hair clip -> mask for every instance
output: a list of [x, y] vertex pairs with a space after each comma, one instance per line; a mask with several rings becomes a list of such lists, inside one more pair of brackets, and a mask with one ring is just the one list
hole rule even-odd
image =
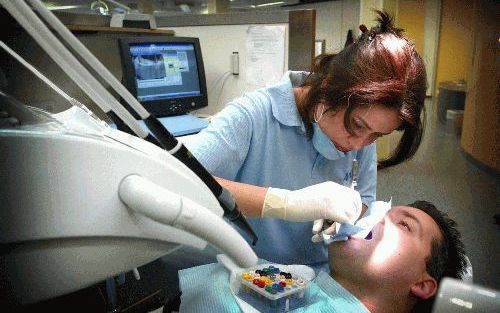
[[367, 27], [363, 24], [359, 25], [359, 28], [362, 33], [365, 33], [367, 31]]
[[371, 41], [376, 37], [376, 33], [374, 31], [370, 31], [369, 33], [368, 40]]

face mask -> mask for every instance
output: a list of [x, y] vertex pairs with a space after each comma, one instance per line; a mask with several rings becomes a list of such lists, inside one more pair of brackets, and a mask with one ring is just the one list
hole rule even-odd
[[322, 131], [317, 123], [313, 123], [313, 128], [314, 132], [312, 140], [315, 148], [322, 156], [329, 160], [333, 160], [344, 157], [346, 154], [338, 150], [328, 136]]

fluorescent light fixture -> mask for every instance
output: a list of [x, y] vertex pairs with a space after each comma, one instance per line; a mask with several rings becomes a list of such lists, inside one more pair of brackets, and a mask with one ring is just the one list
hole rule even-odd
[[286, 2], [283, 1], [278, 1], [280, 2], [275, 2], [267, 3], [256, 5], [256, 7], [262, 7], [271, 6], [283, 4]]
[[178, 5], [182, 12], [187, 13], [191, 13], [191, 10], [189, 5], [185, 4], [182, 4]]
[[50, 10], [65, 10], [79, 8], [84, 6], [81, 5], [67, 5], [63, 6], [47, 6], [47, 9]]
[[106, 0], [106, 1], [127, 11], [128, 12], [132, 11], [133, 10], [129, 7], [117, 1], [113, 0]]

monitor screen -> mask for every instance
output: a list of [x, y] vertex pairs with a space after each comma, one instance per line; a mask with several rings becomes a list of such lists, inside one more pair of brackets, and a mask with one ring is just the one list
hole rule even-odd
[[141, 37], [120, 39], [123, 69], [123, 80], [125, 85], [145, 108], [157, 117], [185, 113], [195, 109], [207, 106], [206, 82], [204, 73], [204, 69], [199, 42], [198, 38], [178, 37]]

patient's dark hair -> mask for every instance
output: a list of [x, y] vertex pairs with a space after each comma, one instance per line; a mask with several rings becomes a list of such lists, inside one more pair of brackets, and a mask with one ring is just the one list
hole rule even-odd
[[[431, 254], [426, 261], [426, 268], [428, 273], [439, 283], [443, 277], [449, 277], [461, 279], [467, 264], [464, 245], [461, 240], [461, 236], [459, 232], [456, 228], [457, 226], [456, 222], [449, 217], [446, 213], [439, 210], [431, 203], [424, 201], [417, 201], [407, 206], [416, 208], [428, 214], [436, 223], [439, 227], [442, 235], [442, 240], [434, 239], [431, 245]], [[419, 300], [413, 310], [413, 312], [431, 312], [435, 296], [425, 300]]]
[[424, 127], [421, 112], [425, 115], [424, 102], [427, 85], [425, 66], [414, 45], [408, 38], [403, 35], [403, 30], [394, 27], [392, 18], [386, 12], [376, 11], [378, 15], [378, 24], [369, 30], [363, 25], [359, 28], [364, 32], [354, 43], [349, 45], [336, 55], [330, 54], [322, 54], [315, 59], [310, 73], [302, 86], [310, 87], [309, 91], [298, 105], [298, 109], [303, 120], [308, 134], [312, 134], [312, 121], [318, 104], [323, 104], [327, 111], [337, 112], [345, 108], [344, 124], [349, 133], [354, 134], [353, 127], [352, 113], [356, 108], [374, 105], [380, 105], [397, 111], [402, 122], [399, 130], [403, 132], [400, 142], [389, 158], [379, 162], [379, 168], [387, 167], [398, 164], [412, 157], [420, 145]]

